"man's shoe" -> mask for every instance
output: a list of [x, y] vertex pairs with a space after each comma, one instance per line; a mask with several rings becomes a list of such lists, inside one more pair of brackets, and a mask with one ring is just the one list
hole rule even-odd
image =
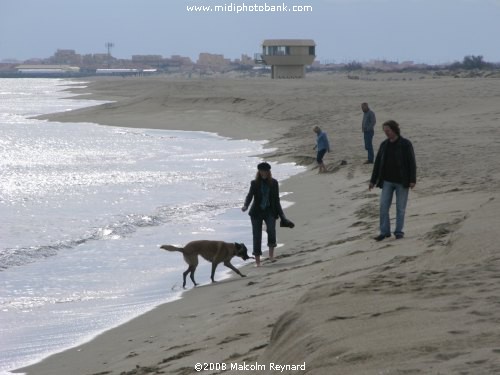
[[395, 233], [395, 237], [398, 241], [398, 239], [402, 239], [404, 238], [404, 234], [400, 233], [396, 234]]
[[388, 234], [381, 234], [379, 235], [373, 239], [378, 242], [384, 240], [386, 238], [388, 238], [392, 235]]
[[368, 160], [363, 163], [365, 164], [373, 164], [373, 162]]

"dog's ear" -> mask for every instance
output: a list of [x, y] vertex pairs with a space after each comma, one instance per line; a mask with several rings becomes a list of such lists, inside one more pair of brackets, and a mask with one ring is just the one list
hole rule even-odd
[[235, 243], [235, 246], [237, 250], [240, 250], [242, 248], [241, 244], [237, 243]]

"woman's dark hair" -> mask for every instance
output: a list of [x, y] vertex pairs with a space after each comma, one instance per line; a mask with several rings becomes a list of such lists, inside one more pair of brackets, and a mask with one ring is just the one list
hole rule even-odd
[[389, 121], [384, 122], [383, 127], [386, 126], [387, 126], [395, 133], [399, 136], [400, 136], [400, 127], [398, 123], [396, 121], [392, 120], [387, 120]]
[[263, 180], [264, 182], [270, 185], [273, 177], [271, 171], [268, 171], [268, 178], [264, 180], [261, 176], [259, 171], [257, 171], [255, 179], [259, 187], [261, 182], [262, 184]]

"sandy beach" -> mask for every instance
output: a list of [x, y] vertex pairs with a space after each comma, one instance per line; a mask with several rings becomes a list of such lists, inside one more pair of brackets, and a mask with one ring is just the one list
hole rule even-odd
[[[242, 269], [247, 278], [234, 277], [187, 291], [181, 299], [165, 305], [101, 335], [90, 342], [51, 357], [31, 367], [19, 370], [30, 375], [112, 375], [249, 373], [326, 374], [500, 374], [500, 256], [497, 235], [500, 224], [500, 125], [500, 78], [455, 78], [416, 73], [367, 74], [350, 80], [345, 74], [312, 74], [301, 80], [271, 80], [267, 78], [194, 78], [150, 77], [101, 79], [90, 82], [87, 88], [72, 89], [88, 98], [115, 101], [104, 105], [48, 116], [52, 121], [89, 122], [115, 126], [204, 131], [240, 139], [269, 140], [264, 158], [280, 162], [295, 162], [308, 167], [307, 171], [280, 183], [282, 192], [290, 192], [286, 199], [295, 202], [285, 213], [296, 225], [294, 229], [278, 228], [277, 262], [254, 268], [252, 263]], [[410, 194], [403, 240], [374, 241], [378, 228], [379, 189], [367, 190], [372, 166], [365, 165], [360, 104], [366, 100], [377, 115], [375, 149], [385, 138], [380, 125], [391, 118], [401, 123], [402, 135], [412, 141], [417, 159], [417, 184]], [[315, 160], [313, 125], [318, 125], [328, 133], [332, 150], [325, 159], [329, 173], [318, 175]], [[206, 364], [200, 373], [194, 369], [197, 363]]]

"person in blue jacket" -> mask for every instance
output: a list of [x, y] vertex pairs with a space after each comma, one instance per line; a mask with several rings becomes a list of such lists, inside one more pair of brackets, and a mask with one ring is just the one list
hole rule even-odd
[[319, 167], [319, 173], [323, 173], [327, 172], [326, 166], [324, 164], [323, 159], [326, 153], [330, 151], [330, 147], [327, 135], [319, 126], [314, 126], [313, 129], [317, 136], [315, 149], [317, 150], [317, 156], [316, 160]]

